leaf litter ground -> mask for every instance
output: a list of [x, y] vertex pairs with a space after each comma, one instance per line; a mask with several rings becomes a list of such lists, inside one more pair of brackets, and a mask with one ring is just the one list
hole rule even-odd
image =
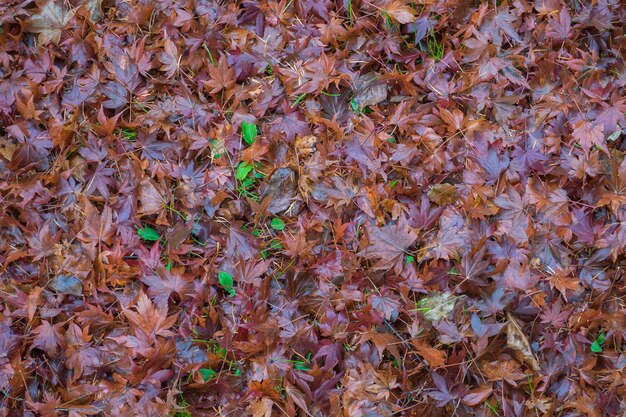
[[309, 0], [294, 1], [140, 0], [7, 1], [0, 3], [0, 415], [5, 416], [401, 416], [623, 416], [625, 391], [626, 145], [624, 34], [625, 9], [619, 1]]

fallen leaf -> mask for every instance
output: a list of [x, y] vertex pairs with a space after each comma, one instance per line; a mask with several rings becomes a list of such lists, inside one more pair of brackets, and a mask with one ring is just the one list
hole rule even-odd
[[510, 312], [507, 312], [508, 323], [507, 330], [507, 347], [515, 350], [522, 354], [526, 362], [534, 371], [539, 372], [541, 368], [532, 350], [527, 337], [514, 317], [512, 316]]
[[40, 7], [39, 13], [32, 16], [29, 27], [30, 31], [39, 34], [38, 40], [41, 45], [51, 42], [58, 44], [61, 38], [62, 31], [72, 18], [75, 12], [68, 10], [63, 7], [63, 3], [55, 0], [50, 0]]

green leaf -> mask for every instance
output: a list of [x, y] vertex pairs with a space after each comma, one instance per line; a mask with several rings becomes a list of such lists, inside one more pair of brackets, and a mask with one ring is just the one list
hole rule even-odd
[[208, 381], [216, 377], [218, 373], [211, 369], [200, 369], [199, 372], [202, 377], [204, 382]]
[[598, 336], [596, 340], [592, 343], [591, 347], [591, 351], [597, 353], [599, 353], [603, 351], [603, 346], [602, 346], [605, 342], [605, 333], [601, 332]]
[[353, 111], [358, 114], [360, 113], [360, 110], [357, 103], [354, 99], [351, 99], [350, 101], [350, 105]]
[[247, 177], [249, 178], [245, 178], [241, 183], [242, 183], [242, 188], [243, 190], [247, 190], [250, 188], [254, 185], [254, 180], [255, 179]]
[[232, 295], [232, 293], [234, 293], [233, 289], [233, 285], [234, 281], [232, 275], [224, 271], [220, 271], [218, 274], [218, 279], [221, 286]]
[[240, 162], [236, 170], [236, 179], [240, 181], [243, 181], [253, 169], [253, 165], [249, 164], [245, 162]]
[[242, 121], [242, 133], [244, 141], [249, 145], [252, 145], [258, 133], [256, 124], [249, 123], [244, 121], [243, 123]]
[[283, 220], [279, 218], [273, 218], [270, 223], [270, 226], [275, 230], [279, 231], [284, 230], [285, 226], [285, 224]]
[[409, 264], [410, 263], [414, 262], [415, 260], [415, 258], [413, 256], [409, 255], [405, 255], [405, 263]]
[[303, 371], [307, 371], [311, 369], [304, 361], [296, 361], [294, 365], [294, 368], [297, 370]]
[[148, 226], [145, 227], [137, 230], [137, 233], [143, 240], [148, 241], [156, 241], [160, 239], [160, 236], [158, 232], [152, 228]]

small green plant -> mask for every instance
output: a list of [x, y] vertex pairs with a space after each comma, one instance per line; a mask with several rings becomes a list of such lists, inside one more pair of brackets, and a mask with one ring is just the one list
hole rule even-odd
[[248, 145], [252, 145], [254, 143], [255, 139], [258, 134], [258, 132], [256, 124], [250, 123], [244, 121], [243, 123], [242, 121], [242, 135], [244, 140]]
[[529, 374], [527, 377], [527, 382], [531, 396], [534, 396], [534, 388], [532, 382], [532, 378]]
[[230, 296], [234, 296], [236, 293], [234, 289], [233, 290], [234, 281], [232, 275], [227, 272], [221, 270], [218, 274], [218, 280], [223, 289], [228, 292]]
[[603, 346], [606, 340], [605, 337], [605, 333], [601, 332], [597, 337], [595, 341], [592, 343], [591, 348], [590, 348], [592, 352], [599, 353], [603, 351]]
[[276, 239], [272, 239], [269, 244], [267, 248], [266, 248], [260, 251], [262, 259], [266, 259], [274, 253], [281, 252], [284, 248], [280, 240]]
[[133, 142], [135, 141], [138, 135], [137, 132], [131, 129], [127, 128], [121, 128], [120, 131], [121, 134], [123, 139], [126, 140]]
[[415, 261], [415, 257], [411, 255], [405, 255], [405, 263], [408, 264], [413, 263]]
[[437, 39], [436, 35], [432, 32], [427, 38], [428, 53], [430, 57], [437, 61], [441, 60], [443, 56], [443, 45]]
[[254, 165], [241, 161], [235, 171], [235, 178], [238, 184], [237, 187], [237, 191], [240, 196], [244, 195], [258, 202], [260, 198], [257, 193], [250, 191], [255, 187], [257, 179], [265, 177], [264, 175], [256, 170]]
[[360, 110], [358, 105], [355, 99], [351, 99], [350, 101], [350, 105], [352, 109], [355, 113], [360, 114]]
[[207, 53], [210, 61], [212, 65], [215, 65], [215, 63], [214, 59], [210, 50], [206, 44], [207, 43], [203, 43], [203, 46]]
[[308, 352], [305, 358], [301, 359], [294, 359], [290, 361], [294, 364], [294, 369], [302, 371], [307, 371], [311, 369], [311, 365], [310, 367], [312, 357], [312, 353]]
[[291, 107], [292, 108], [296, 107], [306, 96], [306, 93], [301, 93], [292, 104]]
[[279, 218], [273, 218], [270, 223], [270, 227], [275, 230], [280, 231], [284, 230], [285, 228], [285, 224], [283, 220]]
[[213, 139], [212, 141], [211, 139], [211, 147], [212, 157], [216, 159], [217, 159], [221, 158], [222, 154], [220, 149], [223, 149], [223, 145], [220, 147], [217, 139]]
[[352, 0], [348, 0], [347, 3], [347, 17], [349, 24], [349, 26], [352, 26], [354, 23], [354, 13], [353, 9]]
[[254, 167], [252, 166], [254, 165], [244, 162], [240, 162], [236, 170], [236, 179], [241, 182], [245, 181], [248, 176], [252, 171]]
[[157, 231], [152, 228], [148, 226], [146, 226], [143, 228], [137, 229], [137, 233], [143, 240], [148, 241], [158, 241], [161, 237]]
[[204, 369], [204, 368], [199, 370], [199, 374], [200, 374], [203, 380], [203, 382], [205, 382], [217, 377], [218, 373], [212, 369]]
[[176, 403], [176, 410], [171, 415], [174, 417], [192, 417], [192, 415], [187, 408], [189, 405], [181, 393], [180, 397], [180, 401]]
[[486, 401], [485, 400], [485, 404], [496, 416], [499, 415], [499, 404], [496, 402], [493, 406], [490, 402]]

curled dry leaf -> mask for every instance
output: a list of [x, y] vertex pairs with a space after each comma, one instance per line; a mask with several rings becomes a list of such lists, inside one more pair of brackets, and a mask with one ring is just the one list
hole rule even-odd
[[534, 354], [527, 338], [516, 319], [512, 316], [511, 312], [507, 312], [508, 323], [507, 330], [507, 346], [510, 348], [515, 350], [521, 354], [526, 362], [535, 372], [539, 372], [541, 368]]
[[358, 77], [354, 83], [353, 98], [354, 104], [358, 109], [362, 109], [367, 106], [372, 106], [378, 104], [387, 98], [387, 86], [384, 82], [379, 80], [379, 75], [373, 72], [370, 72]]
[[262, 204], [268, 204], [267, 211], [273, 215], [285, 212], [288, 214], [296, 214], [299, 208], [300, 202], [296, 200], [297, 192], [297, 188], [296, 175], [293, 169], [287, 167], [283, 167], [274, 171], [262, 195]]

